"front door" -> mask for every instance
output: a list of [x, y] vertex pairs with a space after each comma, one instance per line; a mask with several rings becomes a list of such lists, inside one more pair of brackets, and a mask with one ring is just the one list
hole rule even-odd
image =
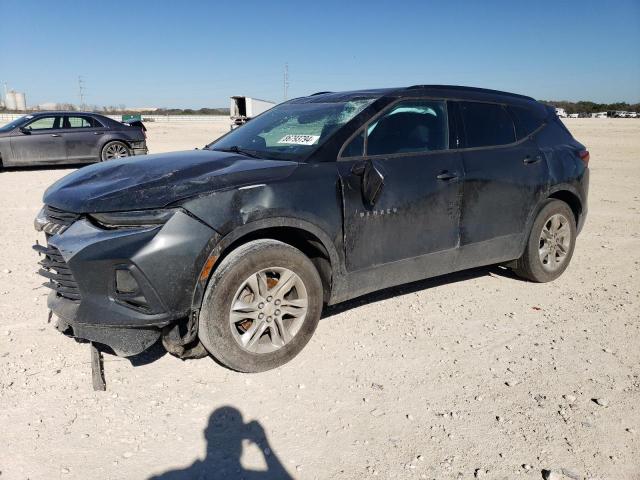
[[45, 116], [43, 117], [38, 117], [28, 124], [24, 126], [22, 130], [18, 129], [13, 133], [10, 140], [13, 156], [17, 164], [25, 165], [43, 163], [61, 163], [66, 161], [66, 149], [63, 135], [61, 131], [62, 116]]
[[[344, 207], [344, 239], [347, 270], [354, 271], [431, 254], [438, 271], [442, 270], [443, 264], [452, 266], [459, 240], [459, 225], [461, 190], [463, 173], [460, 153], [449, 151], [448, 123], [445, 102], [436, 100], [412, 99], [394, 103], [381, 115], [371, 120], [344, 150], [338, 163]], [[433, 273], [426, 270], [424, 278]]]

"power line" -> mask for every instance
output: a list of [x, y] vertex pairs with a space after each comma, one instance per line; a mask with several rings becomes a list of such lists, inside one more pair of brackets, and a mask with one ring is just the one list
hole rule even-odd
[[284, 100], [286, 101], [288, 97], [289, 80], [289, 76], [288, 63], [285, 63], [284, 68], [283, 88]]
[[78, 85], [80, 104], [80, 108], [82, 109], [83, 108], [85, 104], [84, 99], [85, 93], [84, 95], [85, 87], [85, 82], [82, 76], [78, 76]]

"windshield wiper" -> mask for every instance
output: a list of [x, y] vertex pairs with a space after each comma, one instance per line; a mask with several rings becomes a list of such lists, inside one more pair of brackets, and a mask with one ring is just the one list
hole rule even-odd
[[241, 148], [236, 145], [226, 148], [224, 148], [214, 149], [219, 151], [235, 153], [258, 159], [262, 158], [253, 151], [252, 150], [248, 150]]

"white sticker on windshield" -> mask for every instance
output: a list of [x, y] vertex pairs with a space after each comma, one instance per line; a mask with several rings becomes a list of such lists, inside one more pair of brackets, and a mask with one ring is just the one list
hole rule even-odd
[[277, 142], [280, 144], [311, 145], [316, 143], [320, 137], [319, 135], [286, 135]]

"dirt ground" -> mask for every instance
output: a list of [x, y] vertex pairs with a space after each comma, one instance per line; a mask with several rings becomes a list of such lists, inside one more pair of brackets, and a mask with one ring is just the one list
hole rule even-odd
[[[454, 478], [541, 479], [543, 468], [554, 471], [550, 478], [640, 479], [640, 121], [632, 119], [579, 119], [567, 121], [568, 127], [591, 151], [591, 186], [588, 218], [569, 269], [557, 282], [541, 285], [523, 282], [497, 268], [480, 269], [421, 282], [371, 295], [327, 311], [308, 347], [290, 363], [274, 371], [250, 375], [231, 372], [206, 359], [184, 362], [166, 354], [152, 363], [157, 350], [133, 363], [125, 359], [105, 356], [107, 392], [92, 391], [88, 347], [69, 340], [47, 325], [46, 290], [35, 273], [37, 257], [30, 247], [38, 237], [32, 225], [46, 187], [72, 169], [39, 169], [0, 172], [0, 388], [0, 479], [101, 479], [294, 478], [309, 479], [410, 478], [443, 479]], [[222, 132], [212, 125], [149, 124], [150, 152], [199, 148]]]

